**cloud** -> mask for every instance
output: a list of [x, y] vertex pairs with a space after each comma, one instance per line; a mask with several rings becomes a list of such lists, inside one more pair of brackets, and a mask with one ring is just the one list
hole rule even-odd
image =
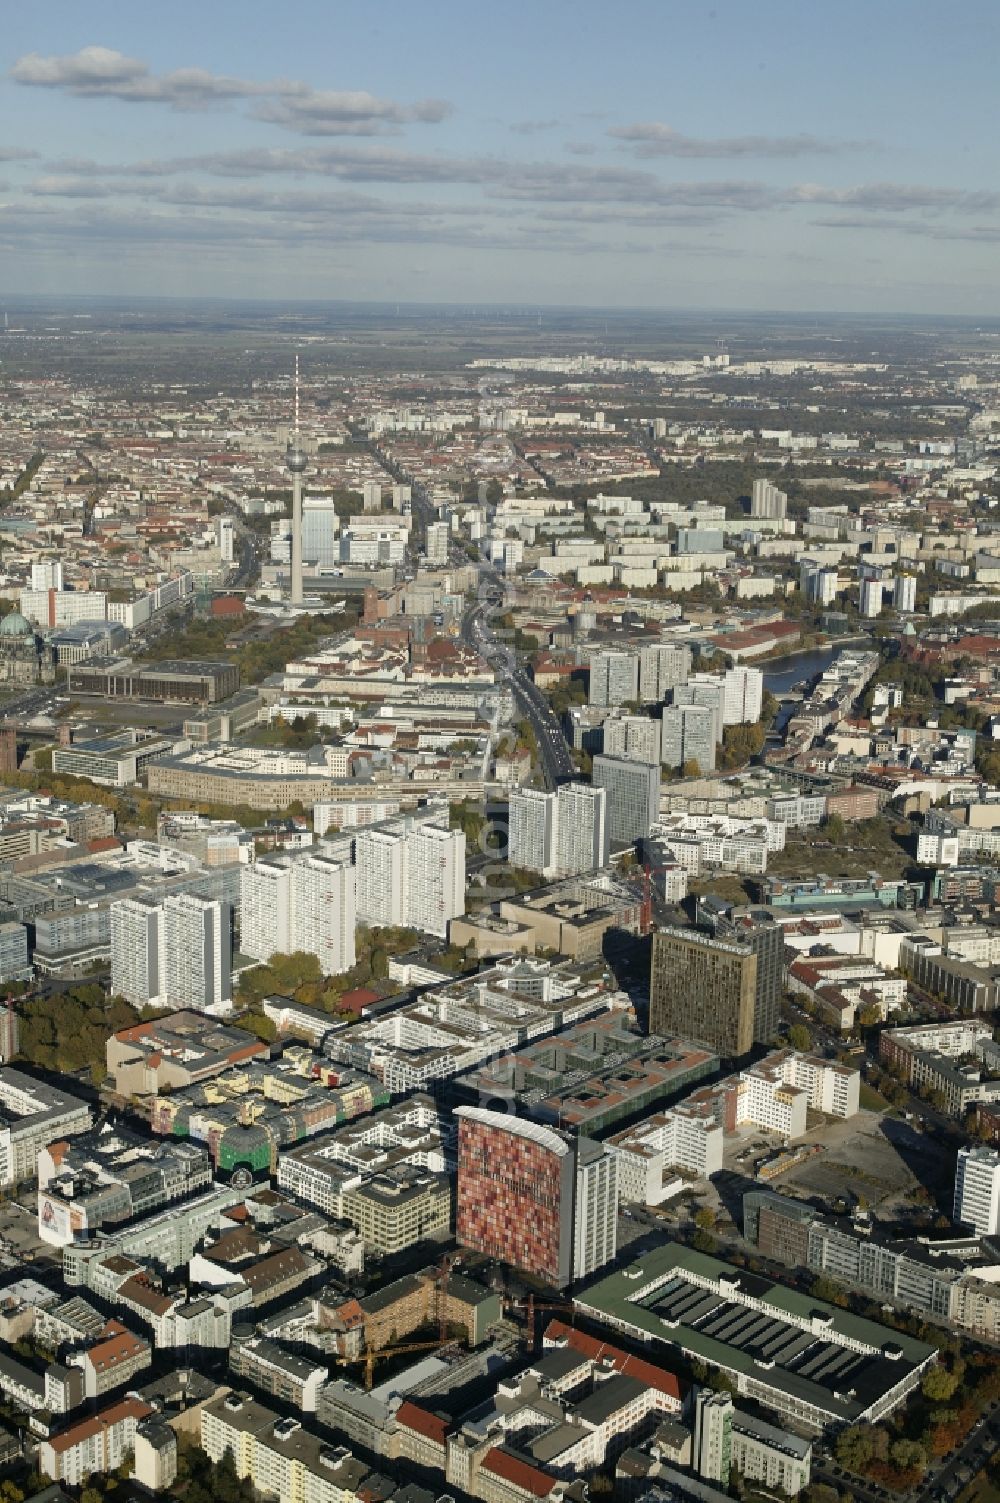
[[78, 97], [111, 98], [136, 103], [162, 103], [178, 110], [202, 109], [230, 100], [260, 100], [253, 113], [257, 119], [308, 135], [378, 134], [408, 122], [437, 123], [449, 113], [450, 106], [442, 100], [424, 100], [408, 106], [361, 91], [320, 91], [300, 81], [282, 79], [261, 81], [216, 74], [201, 68], [178, 69], [159, 76], [152, 73], [146, 63], [115, 50], [90, 45], [71, 55], [26, 54], [14, 63], [8, 76], [21, 85], [64, 91]]
[[1000, 193], [993, 191], [968, 190], [930, 185], [912, 185], [888, 183], [876, 183], [842, 188], [833, 188], [815, 184], [802, 184], [790, 191], [791, 202], [849, 206], [878, 212], [901, 213], [917, 210], [931, 211], [956, 210], [972, 213], [995, 212], [1000, 208]]
[[867, 143], [827, 140], [808, 134], [781, 136], [746, 135], [737, 137], [699, 138], [688, 136], [661, 122], [647, 122], [609, 128], [608, 135], [631, 146], [638, 157], [668, 157], [710, 159], [744, 157], [767, 158], [791, 158], [809, 155], [830, 155], [858, 149]]
[[16, 147], [8, 147], [0, 146], [0, 161], [7, 162], [25, 161], [38, 158], [39, 153], [33, 150]]
[[406, 106], [359, 91], [318, 91], [303, 86], [296, 89], [286, 89], [277, 97], [257, 105], [252, 111], [254, 118], [308, 136], [376, 134], [409, 122], [438, 123], [451, 112], [451, 106], [445, 101], [430, 99]]
[[550, 131], [557, 128], [561, 122], [555, 118], [548, 119], [527, 119], [511, 123], [508, 128], [513, 133], [521, 135], [532, 135]]

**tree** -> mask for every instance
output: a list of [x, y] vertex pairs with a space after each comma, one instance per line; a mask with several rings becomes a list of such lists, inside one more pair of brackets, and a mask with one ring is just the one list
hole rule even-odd
[[715, 1217], [712, 1211], [707, 1208], [701, 1208], [696, 1213], [694, 1219], [696, 1227], [710, 1232], [714, 1228], [715, 1222]]
[[944, 1403], [952, 1397], [959, 1385], [959, 1378], [943, 1366], [938, 1365], [928, 1371], [922, 1380], [921, 1389], [924, 1397], [935, 1403]]
[[808, 1052], [812, 1046], [812, 1036], [810, 1030], [803, 1023], [792, 1024], [788, 1031], [788, 1039], [790, 1047], [797, 1052]]
[[927, 1456], [924, 1446], [917, 1442], [909, 1439], [901, 1438], [892, 1443], [889, 1454], [893, 1465], [903, 1471], [917, 1470], [922, 1471], [927, 1467]]
[[825, 820], [823, 827], [825, 833], [831, 844], [838, 845], [843, 842], [846, 831], [844, 820], [840, 815], [834, 813]]
[[854, 1426], [841, 1432], [835, 1443], [835, 1452], [838, 1463], [849, 1470], [862, 1473], [874, 1458], [875, 1450], [872, 1430], [864, 1426]]

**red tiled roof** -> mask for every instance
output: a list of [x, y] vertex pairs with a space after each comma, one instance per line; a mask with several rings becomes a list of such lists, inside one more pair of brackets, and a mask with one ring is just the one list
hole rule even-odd
[[61, 1454], [132, 1416], [138, 1422], [153, 1413], [151, 1406], [133, 1398], [127, 1398], [92, 1417], [83, 1420], [58, 1435], [50, 1438], [48, 1443], [57, 1454]]
[[481, 1463], [481, 1470], [486, 1470], [526, 1492], [529, 1492], [540, 1498], [548, 1497], [555, 1484], [555, 1478], [538, 1468], [532, 1466], [507, 1452], [495, 1447], [486, 1454]]
[[408, 1400], [402, 1403], [396, 1413], [396, 1422], [444, 1447], [448, 1431], [447, 1421]]
[[562, 1321], [552, 1320], [546, 1330], [543, 1337], [546, 1344], [565, 1343], [585, 1357], [598, 1362], [610, 1361], [618, 1372], [631, 1377], [679, 1402], [682, 1396], [679, 1382], [674, 1374], [566, 1325]]

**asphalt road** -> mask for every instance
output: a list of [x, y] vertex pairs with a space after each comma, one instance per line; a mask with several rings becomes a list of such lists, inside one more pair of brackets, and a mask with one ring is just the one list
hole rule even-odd
[[[559, 721], [545, 698], [530, 678], [524, 665], [513, 652], [509, 654], [490, 626], [487, 601], [481, 601], [466, 611], [462, 618], [461, 633], [463, 640], [487, 660], [503, 670], [520, 711], [531, 727], [537, 742], [541, 766], [547, 785], [551, 788], [575, 774], [575, 767]], [[502, 581], [496, 576], [497, 587], [502, 589]]]

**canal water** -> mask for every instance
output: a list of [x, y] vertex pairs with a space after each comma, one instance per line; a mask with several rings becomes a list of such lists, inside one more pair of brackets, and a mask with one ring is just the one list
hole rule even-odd
[[821, 674], [842, 649], [836, 645], [801, 652], [772, 660], [762, 666], [764, 688], [778, 698], [802, 680], [810, 682]]

